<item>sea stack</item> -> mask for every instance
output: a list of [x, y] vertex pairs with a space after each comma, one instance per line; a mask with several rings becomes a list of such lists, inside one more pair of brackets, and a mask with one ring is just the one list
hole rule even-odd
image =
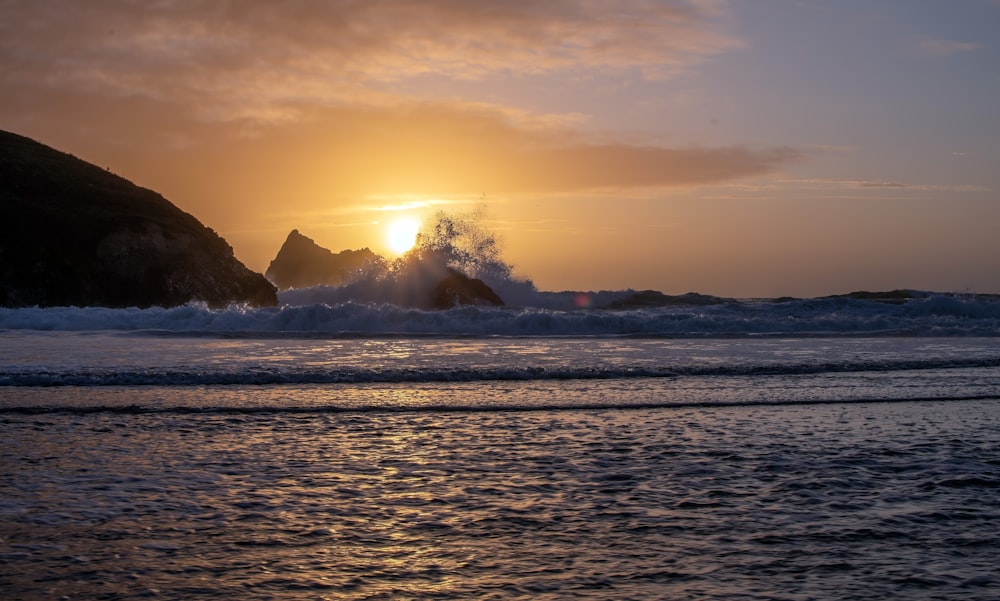
[[236, 302], [268, 307], [277, 304], [276, 289], [261, 274], [251, 271], [237, 259], [227, 241], [158, 194], [96, 166], [22, 136], [0, 130], [0, 307], [44, 306], [169, 307], [199, 300], [217, 308]]
[[425, 309], [449, 309], [465, 305], [488, 306], [502, 306], [505, 302], [481, 279], [472, 278], [450, 266], [445, 258], [432, 252], [413, 251], [391, 267], [383, 258], [367, 248], [359, 250], [346, 250], [336, 253], [320, 246], [297, 230], [292, 230], [265, 273], [268, 279], [281, 290], [322, 286], [342, 287], [352, 300], [363, 302], [390, 303], [398, 306]]
[[281, 290], [293, 288], [304, 288], [323, 285], [338, 286], [348, 282], [352, 277], [373, 262], [379, 261], [380, 257], [366, 247], [360, 250], [345, 250], [336, 254], [318, 245], [312, 239], [301, 234], [297, 229], [293, 229], [290, 233], [265, 272], [265, 276]]

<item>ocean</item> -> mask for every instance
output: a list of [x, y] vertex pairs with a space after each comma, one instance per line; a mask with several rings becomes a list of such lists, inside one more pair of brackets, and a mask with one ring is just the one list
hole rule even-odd
[[1000, 298], [922, 292], [897, 303], [853, 297], [733, 301], [687, 306], [597, 310], [578, 294], [542, 296], [534, 306], [423, 311], [378, 304], [315, 299], [323, 291], [299, 292], [283, 307], [210, 309], [197, 303], [170, 309], [53, 308], [0, 309], [0, 599], [997, 599], [1000, 592]]

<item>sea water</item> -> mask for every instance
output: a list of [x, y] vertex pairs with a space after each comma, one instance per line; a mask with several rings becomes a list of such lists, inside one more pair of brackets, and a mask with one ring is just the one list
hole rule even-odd
[[0, 309], [0, 597], [7, 599], [408, 599], [996, 599], [1000, 594], [1000, 314], [996, 300], [931, 295], [901, 305], [830, 299], [623, 311], [463, 308], [436, 313], [351, 303], [213, 310], [197, 305], [168, 309]]

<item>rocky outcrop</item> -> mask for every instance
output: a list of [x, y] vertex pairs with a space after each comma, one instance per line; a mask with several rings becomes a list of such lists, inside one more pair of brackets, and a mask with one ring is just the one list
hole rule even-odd
[[841, 295], [833, 295], [826, 298], [838, 298], [862, 300], [892, 304], [903, 304], [915, 298], [918, 298], [919, 294], [910, 290], [897, 290], [888, 291], [857, 291]]
[[333, 286], [340, 286], [354, 279], [368, 267], [382, 259], [368, 248], [357, 250], [347, 250], [334, 254], [329, 250], [318, 245], [311, 239], [303, 235], [296, 229], [291, 231], [276, 256], [265, 272], [265, 276], [281, 290], [310, 287], [322, 285]]
[[453, 269], [449, 269], [447, 274], [435, 287], [431, 295], [431, 306], [436, 309], [447, 309], [462, 305], [493, 306], [501, 306], [505, 303], [489, 286], [479, 279], [471, 278]]
[[692, 292], [680, 295], [667, 295], [655, 290], [647, 290], [633, 293], [621, 299], [609, 303], [605, 308], [613, 310], [667, 307], [685, 307], [714, 305], [734, 301], [713, 296], [700, 294]]
[[397, 261], [390, 267], [383, 258], [368, 249], [350, 250], [334, 253], [318, 245], [312, 240], [293, 229], [265, 274], [282, 290], [327, 286], [338, 288], [332, 295], [339, 302], [353, 301], [391, 304], [422, 309], [447, 309], [462, 305], [501, 306], [505, 303], [485, 282], [468, 276], [449, 266], [447, 259], [427, 249], [413, 251]]
[[243, 302], [262, 306], [277, 305], [276, 290], [261, 274], [250, 271], [235, 257], [232, 249], [222, 237], [153, 191], [139, 187], [103, 169], [19, 135], [0, 131], [0, 306], [94, 306], [125, 307], [172, 306], [200, 300], [214, 307]]

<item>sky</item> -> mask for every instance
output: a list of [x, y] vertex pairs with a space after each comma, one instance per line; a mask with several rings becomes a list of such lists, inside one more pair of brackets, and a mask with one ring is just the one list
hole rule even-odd
[[896, 288], [1000, 293], [1000, 0], [436, 0], [63, 0], [0, 0], [0, 128], [36, 139], [153, 189], [221, 234], [248, 267], [263, 272], [292, 228], [334, 251], [366, 247], [390, 255], [385, 231], [399, 217], [428, 219], [436, 212], [480, 212], [518, 274], [544, 290], [652, 289], [736, 297], [810, 296]]

